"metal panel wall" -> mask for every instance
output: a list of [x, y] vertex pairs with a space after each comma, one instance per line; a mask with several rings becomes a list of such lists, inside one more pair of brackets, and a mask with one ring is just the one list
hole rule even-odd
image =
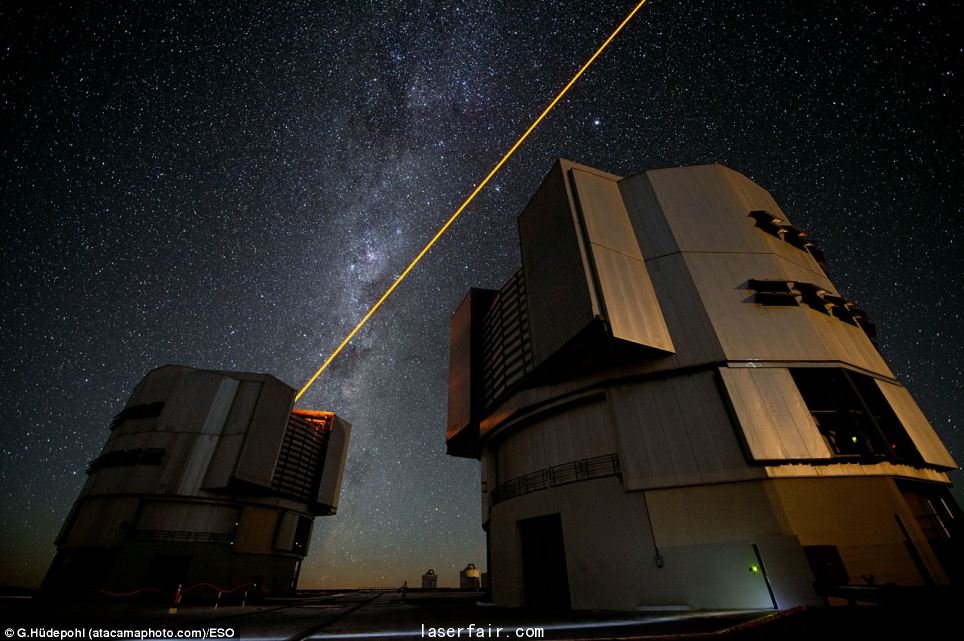
[[278, 495], [305, 502], [314, 501], [317, 492], [328, 440], [334, 420], [334, 414], [307, 410], [294, 410], [290, 416], [280, 452], [276, 462], [272, 480], [272, 488]]
[[277, 528], [278, 522], [283, 512], [277, 508], [247, 505], [242, 510], [239, 527], [236, 533], [232, 550], [235, 553], [271, 554], [273, 550], [274, 536]]
[[495, 297], [481, 322], [482, 345], [480, 362], [478, 366], [482, 379], [481, 390], [475, 389], [473, 394], [481, 394], [481, 399], [476, 399], [480, 409], [489, 407], [503, 396], [505, 392], [532, 370], [533, 365], [524, 277], [520, 269], [507, 282]]
[[472, 311], [474, 289], [470, 291], [464, 298], [452, 317], [450, 325], [448, 374], [448, 411], [447, 436], [449, 439], [471, 423], [472, 395]]
[[165, 365], [150, 371], [138, 384], [133, 390], [125, 407], [167, 400], [173, 395], [175, 389], [187, 375], [195, 370], [186, 366]]
[[187, 495], [196, 494], [207, 471], [219, 439], [222, 430], [226, 422], [239, 386], [239, 381], [235, 379], [224, 377], [214, 397], [211, 402], [209, 411], [199, 433], [195, 439], [192, 450], [184, 469], [178, 490], [178, 494]]
[[331, 431], [323, 464], [322, 475], [318, 485], [317, 502], [323, 507], [329, 508], [327, 514], [334, 514], [337, 510], [348, 451], [350, 436], [351, 424], [336, 416]]
[[139, 530], [149, 530], [229, 534], [235, 530], [240, 512], [237, 506], [202, 503], [189, 503], [181, 501], [147, 501], [142, 503], [137, 515], [135, 528]]
[[234, 475], [238, 479], [266, 487], [270, 487], [273, 476], [274, 468], [280, 450], [291, 409], [295, 390], [275, 379], [271, 378], [266, 380], [251, 419], [250, 426], [240, 453]]
[[647, 172], [625, 178], [619, 182], [619, 187], [642, 254], [649, 260], [679, 252], [679, 247], [668, 221], [662, 213], [660, 202]]
[[[751, 201], [735, 190], [731, 179], [746, 179], [732, 170], [717, 164], [653, 170], [630, 180], [649, 180], [662, 211], [661, 215], [669, 225], [678, 251], [719, 252], [749, 252], [774, 251], [784, 243], [760, 232], [747, 215], [754, 209], [766, 209], [782, 217], [782, 212], [771, 198], [761, 196], [767, 193], [759, 187], [758, 198]], [[666, 223], [652, 221], [654, 212], [650, 212], [644, 220], [633, 220], [638, 224], [659, 228]], [[771, 240], [779, 244], [771, 246]]]
[[[484, 319], [501, 295], [499, 291], [472, 288], [460, 304], [452, 318], [450, 329], [448, 382], [448, 417], [446, 433], [449, 455], [476, 457], [478, 433], [477, 423], [481, 409], [483, 390], [482, 378], [491, 374], [490, 368], [482, 364], [486, 359], [483, 333]], [[501, 342], [494, 347], [501, 350]]]
[[600, 290], [604, 313], [614, 337], [671, 352], [673, 345], [621, 195], [617, 180], [574, 168], [570, 171], [580, 212], [584, 221], [589, 250]]
[[877, 384], [925, 461], [937, 467], [948, 469], [956, 469], [957, 465], [937, 434], [907, 389], [899, 385], [877, 380]]
[[720, 372], [752, 459], [760, 461], [820, 459], [832, 459], [833, 455], [819, 431], [788, 369], [782, 368], [737, 368], [721, 367]]
[[534, 364], [538, 365], [562, 347], [591, 322], [599, 312], [594, 296], [586, 257], [580, 241], [577, 223], [566, 185], [562, 161], [556, 164], [519, 217], [519, 226], [523, 269], [526, 287]]
[[243, 444], [246, 432], [262, 388], [262, 382], [246, 380], [241, 382], [229, 415], [223, 429], [201, 488], [208, 490], [222, 490], [228, 487]]
[[652, 370], [668, 370], [695, 365], [717, 363], [724, 360], [724, 354], [719, 338], [713, 328], [713, 322], [699, 296], [699, 291], [689, 271], [685, 254], [678, 253], [646, 261], [646, 265], [659, 298], [664, 317], [673, 337], [676, 352], [650, 364]]
[[128, 529], [123, 524], [132, 522], [138, 502], [137, 498], [117, 497], [87, 499], [76, 505], [76, 515], [65, 534], [65, 544], [69, 546], [97, 547], [106, 546], [114, 546], [122, 544], [129, 534]]
[[615, 453], [617, 449], [615, 436], [605, 403], [596, 401], [588, 404], [571, 406], [513, 430], [497, 447], [498, 484], [490, 478], [490, 489], [508, 480], [563, 463]]
[[861, 328], [803, 305], [799, 306], [768, 306], [755, 303], [748, 281], [755, 279], [811, 282], [833, 293], [837, 292], [827, 279], [773, 254], [688, 252], [681, 255], [688, 271], [696, 286], [699, 298], [712, 320], [712, 328], [723, 349], [726, 360], [823, 360], [844, 362], [886, 376], [891, 373], [879, 352]]
[[294, 547], [294, 539], [299, 519], [299, 515], [294, 512], [285, 512], [279, 521], [275, 535], [274, 548], [283, 551], [292, 551]]
[[233, 405], [222, 432], [225, 436], [237, 434], [244, 434], [247, 430], [259, 398], [263, 384], [260, 380], [242, 380]]
[[164, 410], [158, 421], [158, 431], [175, 432], [190, 432], [195, 433], [200, 431], [208, 415], [208, 411], [224, 377], [220, 373], [204, 370], [193, 370], [179, 379], [170, 395], [166, 400]]
[[763, 473], [748, 466], [719, 392], [712, 372], [700, 372], [667, 379], [624, 384], [611, 389], [610, 395], [619, 443], [619, 454], [626, 488], [631, 490], [697, 483], [720, 482], [762, 477]]

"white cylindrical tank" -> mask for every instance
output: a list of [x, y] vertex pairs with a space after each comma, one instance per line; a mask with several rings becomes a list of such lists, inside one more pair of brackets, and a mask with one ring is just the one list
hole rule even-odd
[[476, 590], [481, 588], [481, 573], [473, 563], [469, 563], [460, 573], [460, 588]]

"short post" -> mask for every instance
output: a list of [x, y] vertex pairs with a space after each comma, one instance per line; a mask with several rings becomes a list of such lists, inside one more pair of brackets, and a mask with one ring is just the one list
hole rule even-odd
[[169, 614], [177, 614], [178, 608], [182, 595], [182, 584], [178, 584], [175, 593], [173, 606], [169, 610]]

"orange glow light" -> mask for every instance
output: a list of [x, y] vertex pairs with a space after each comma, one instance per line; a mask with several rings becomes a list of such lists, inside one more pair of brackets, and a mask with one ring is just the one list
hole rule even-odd
[[289, 417], [289, 422], [302, 423], [306, 426], [311, 427], [317, 432], [328, 432], [332, 425], [335, 416], [332, 412], [294, 408]]
[[374, 314], [407, 276], [496, 174], [583, 74], [602, 53], [642, 7], [647, 0], [641, 0], [596, 50], [525, 131], [422, 249], [360, 320], [299, 391], [295, 397], [296, 403], [302, 396]]

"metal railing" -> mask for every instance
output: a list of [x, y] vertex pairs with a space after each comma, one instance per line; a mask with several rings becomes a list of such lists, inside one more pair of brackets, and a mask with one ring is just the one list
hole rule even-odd
[[499, 485], [492, 490], [491, 500], [494, 504], [529, 493], [578, 482], [620, 475], [621, 471], [618, 457], [615, 453], [573, 461], [553, 466], [511, 479]]
[[192, 531], [149, 529], [138, 529], [133, 531], [132, 538], [136, 541], [161, 541], [184, 542], [217, 543], [230, 543], [233, 536], [229, 533], [200, 532]]

